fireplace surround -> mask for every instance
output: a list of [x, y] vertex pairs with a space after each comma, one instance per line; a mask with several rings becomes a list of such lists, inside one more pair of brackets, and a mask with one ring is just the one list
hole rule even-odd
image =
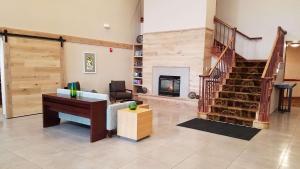
[[172, 76], [162, 75], [160, 76], [159, 77], [159, 95], [165, 96], [180, 97], [180, 76]]
[[[190, 74], [190, 68], [188, 67], [175, 67], [159, 66], [156, 66], [152, 67], [152, 72], [153, 72], [151, 81], [152, 85], [151, 86], [153, 87], [149, 87], [148, 93], [154, 95], [159, 96], [163, 96], [159, 94], [159, 80], [160, 76], [175, 76], [180, 77], [180, 98], [188, 98], [188, 94], [190, 91], [189, 82], [191, 81], [189, 80]], [[165, 96], [169, 97], [173, 97], [171, 95]]]

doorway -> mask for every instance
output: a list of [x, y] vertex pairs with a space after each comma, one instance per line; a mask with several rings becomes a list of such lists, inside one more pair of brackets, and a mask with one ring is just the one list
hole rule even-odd
[[288, 41], [286, 44], [286, 51], [285, 64], [285, 68], [284, 81], [290, 83], [295, 83], [297, 84], [293, 91], [293, 97], [292, 106], [295, 107], [300, 107], [300, 71], [299, 67], [300, 63], [300, 41]]

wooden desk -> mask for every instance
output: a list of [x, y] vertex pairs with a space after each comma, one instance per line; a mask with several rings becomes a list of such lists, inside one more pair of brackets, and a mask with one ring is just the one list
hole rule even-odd
[[58, 116], [58, 112], [62, 112], [70, 114], [77, 116], [88, 118], [91, 120], [90, 133], [90, 141], [93, 142], [100, 140], [106, 137], [107, 133], [106, 126], [106, 115], [107, 101], [105, 100], [93, 99], [80, 97], [78, 98], [72, 98], [68, 95], [56, 94], [42, 94], [43, 108], [43, 127], [45, 128], [61, 124], [60, 123], [60, 119]]

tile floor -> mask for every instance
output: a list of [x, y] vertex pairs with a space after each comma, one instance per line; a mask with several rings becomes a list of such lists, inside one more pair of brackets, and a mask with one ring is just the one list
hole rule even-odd
[[294, 108], [291, 114], [273, 114], [272, 119], [272, 125], [270, 129], [262, 131], [256, 136], [250, 142], [180, 127], [175, 125], [195, 117], [194, 109], [179, 105], [175, 106], [164, 102], [152, 102], [151, 104], [154, 110], [154, 132], [151, 137], [136, 143], [128, 140], [117, 137], [105, 139], [92, 144], [89, 141], [89, 129], [69, 123], [64, 123], [59, 126], [43, 129], [41, 115], [32, 116], [28, 117], [9, 120], [0, 120], [0, 169], [7, 169], [117, 169], [167, 169], [171, 168], [178, 169], [287, 169], [296, 169], [300, 168], [300, 108]]

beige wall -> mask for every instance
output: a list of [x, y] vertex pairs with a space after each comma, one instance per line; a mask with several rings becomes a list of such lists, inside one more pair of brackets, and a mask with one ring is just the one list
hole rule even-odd
[[257, 59], [266, 59], [269, 55], [274, 41], [276, 36], [277, 26], [281, 25], [285, 29], [288, 31], [287, 38], [289, 40], [300, 40], [300, 34], [299, 30], [300, 26], [300, 22], [298, 21], [300, 17], [300, 9], [299, 11], [300, 1], [298, 0], [243, 0], [217, 0], [217, 15], [218, 17], [232, 25], [237, 26], [239, 30], [251, 36], [262, 36], [263, 40], [255, 45], [257, 50], [250, 58]]
[[[128, 50], [120, 49], [114, 49], [114, 53], [110, 53], [108, 48], [96, 46], [88, 45], [83, 45], [71, 43], [66, 43], [65, 48], [65, 63], [66, 81], [75, 81], [80, 80], [81, 85], [83, 90], [90, 90], [95, 89], [99, 92], [104, 93], [108, 93], [109, 88], [108, 83], [109, 85], [110, 80], [126, 80], [128, 88], [131, 88], [132, 80], [132, 51]], [[86, 52], [91, 52], [96, 54], [96, 66], [97, 74], [84, 74], [83, 53]]]
[[214, 18], [216, 14], [216, 1], [218, 0], [207, 0], [206, 3], [206, 25], [205, 27], [207, 28], [214, 29]]
[[[139, 26], [138, 24], [141, 13], [139, 0], [115, 0], [111, 1], [103, 0], [91, 0], [87, 1], [83, 0], [37, 0], [28, 0], [24, 1], [16, 0], [1, 2], [0, 11], [0, 26], [10, 27], [29, 30], [69, 35], [84, 37], [88, 38], [105, 40], [128, 43], [133, 43], [137, 34], [139, 34]], [[66, 81], [80, 81], [83, 88], [88, 90], [93, 89], [103, 92], [107, 92], [108, 88], [108, 82], [111, 80], [126, 80], [129, 85], [132, 81], [129, 77], [132, 73], [131, 69], [132, 59], [131, 61], [132, 51], [130, 50], [114, 49], [113, 53], [109, 53], [109, 48], [76, 44], [66, 43], [65, 48]], [[97, 74], [83, 74], [83, 52], [93, 52], [97, 53]], [[106, 23], [110, 25], [111, 29], [107, 30], [102, 26]]]
[[[300, 63], [300, 47], [295, 48], [291, 47], [287, 47], [286, 54], [286, 64], [285, 75], [285, 79], [300, 79], [300, 71], [299, 67]], [[297, 85], [294, 90], [293, 93], [293, 97], [300, 97], [300, 83], [298, 82], [291, 82], [293, 83], [297, 83]]]
[[[89, 38], [109, 40], [123, 42], [132, 42], [138, 32], [136, 28], [138, 23], [140, 13], [139, 0], [115, 0], [111, 1], [103, 0], [44, 0], [27, 0], [23, 1], [17, 0], [2, 0], [0, 8], [0, 25], [10, 27], [33, 30], [45, 32], [62, 34], [80, 36]], [[111, 29], [106, 31], [103, 27], [104, 22], [110, 24]]]

